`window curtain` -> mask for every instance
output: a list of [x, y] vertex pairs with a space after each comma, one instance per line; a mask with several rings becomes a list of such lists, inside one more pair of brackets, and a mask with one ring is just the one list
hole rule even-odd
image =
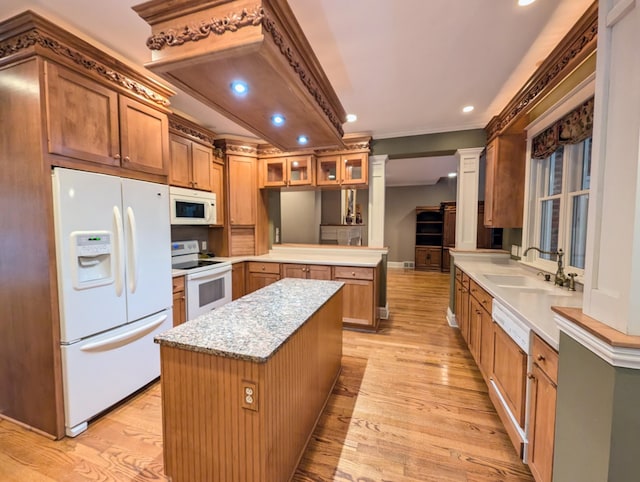
[[559, 146], [569, 144], [576, 144], [591, 136], [593, 127], [593, 117], [594, 99], [592, 98], [585, 102], [580, 106], [564, 116], [547, 129], [533, 138], [532, 143], [532, 159], [544, 159], [550, 156]]

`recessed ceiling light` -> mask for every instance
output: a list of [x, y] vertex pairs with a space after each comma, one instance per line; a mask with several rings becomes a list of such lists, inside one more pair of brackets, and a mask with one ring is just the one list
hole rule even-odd
[[474, 110], [474, 106], [470, 105], [466, 105], [468, 106], [463, 107], [462, 111], [465, 113], [469, 113], [473, 111]]
[[457, 177], [457, 173], [455, 172], [450, 172], [448, 175], [449, 178], [453, 178]]
[[239, 96], [243, 96], [247, 94], [249, 89], [247, 83], [243, 81], [233, 81], [231, 84], [231, 88], [233, 93]]
[[350, 122], [355, 122], [357, 119], [357, 115], [353, 114], [347, 114], [346, 118], [347, 122], [352, 123]]
[[531, 4], [535, 2], [535, 0], [518, 0], [518, 5], [521, 6], [526, 6]]
[[308, 137], [304, 135], [300, 135], [297, 139], [298, 143], [302, 145], [304, 145], [308, 143]]
[[272, 124], [276, 126], [283, 126], [286, 120], [284, 116], [280, 114], [274, 114], [271, 118]]

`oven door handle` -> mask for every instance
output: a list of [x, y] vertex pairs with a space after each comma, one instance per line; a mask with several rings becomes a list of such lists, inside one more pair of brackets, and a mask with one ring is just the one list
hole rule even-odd
[[202, 279], [207, 278], [215, 279], [220, 278], [231, 270], [226, 269], [222, 271], [216, 271], [212, 273], [210, 269], [199, 273], [188, 274], [188, 280], [198, 280]]

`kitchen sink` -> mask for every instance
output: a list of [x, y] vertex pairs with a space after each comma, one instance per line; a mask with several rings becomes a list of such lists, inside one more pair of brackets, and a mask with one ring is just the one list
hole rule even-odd
[[512, 275], [490, 274], [484, 274], [485, 278], [489, 281], [499, 286], [503, 287], [507, 286], [512, 287], [523, 287], [527, 286], [534, 287], [540, 287], [539, 285], [544, 282], [526, 276], [520, 275]]
[[502, 289], [520, 293], [535, 294], [540, 294], [556, 296], [571, 296], [572, 292], [566, 290], [556, 286], [549, 282], [548, 283], [534, 278], [522, 275], [485, 274], [484, 277], [489, 281], [493, 283]]

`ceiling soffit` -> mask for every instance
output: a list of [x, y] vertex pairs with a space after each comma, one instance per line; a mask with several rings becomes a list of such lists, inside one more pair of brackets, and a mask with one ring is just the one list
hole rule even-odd
[[[310, 141], [306, 147], [342, 147], [343, 125], [346, 116], [345, 111], [285, 0], [263, 0], [257, 6], [255, 0], [219, 1], [194, 3], [185, 1], [168, 2], [154, 0], [133, 8], [152, 28], [152, 34], [146, 42], [152, 53], [152, 60], [147, 67], [169, 81], [280, 149], [287, 150], [299, 149], [298, 135], [306, 135]], [[249, 92], [240, 98], [232, 93], [230, 86], [236, 80], [247, 81]], [[285, 125], [277, 127], [272, 124], [271, 117], [277, 113], [285, 116]]]

